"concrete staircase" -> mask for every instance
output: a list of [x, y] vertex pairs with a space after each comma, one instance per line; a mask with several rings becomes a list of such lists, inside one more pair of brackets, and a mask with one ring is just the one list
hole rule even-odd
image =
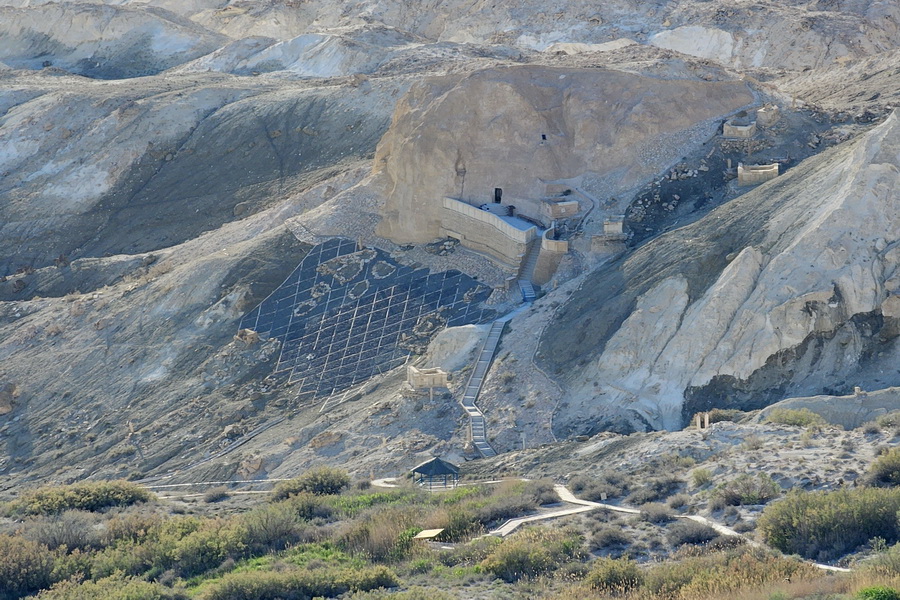
[[488, 441], [485, 417], [476, 404], [477, 399], [498, 345], [502, 331], [506, 322], [498, 319], [492, 323], [486, 339], [482, 346], [474, 369], [471, 374], [460, 403], [469, 416], [470, 422], [470, 434], [473, 443], [483, 457], [496, 456], [497, 452], [493, 448]]
[[528, 303], [532, 302], [536, 299], [536, 295], [532, 281], [535, 268], [538, 262], [541, 250], [541, 242], [540, 237], [533, 242], [521, 264], [517, 277], [517, 284], [524, 302]]

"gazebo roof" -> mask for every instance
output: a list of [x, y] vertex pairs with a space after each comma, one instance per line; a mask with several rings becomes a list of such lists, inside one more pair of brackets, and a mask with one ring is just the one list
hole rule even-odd
[[457, 466], [436, 457], [425, 462], [424, 462], [412, 469], [412, 473], [418, 473], [429, 476], [444, 475], [458, 475], [459, 469]]

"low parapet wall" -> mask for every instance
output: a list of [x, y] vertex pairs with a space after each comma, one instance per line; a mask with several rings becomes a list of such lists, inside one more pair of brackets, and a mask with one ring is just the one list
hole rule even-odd
[[754, 122], [747, 125], [740, 125], [730, 122], [726, 122], [723, 126], [723, 136], [726, 138], [744, 139], [753, 137], [756, 133], [756, 123]]
[[444, 198], [441, 220], [441, 230], [442, 234], [459, 240], [463, 246], [489, 255], [516, 269], [527, 250], [528, 243], [537, 238], [537, 229], [533, 224], [523, 228], [519, 228], [507, 222], [501, 217], [479, 208], [452, 198]]
[[559, 253], [568, 253], [568, 240], [555, 240], [551, 238], [555, 233], [555, 229], [551, 228], [542, 233], [541, 246], [542, 250]]
[[767, 165], [751, 165], [745, 166], [739, 163], [737, 169], [739, 185], [755, 185], [776, 178], [779, 174], [779, 164], [775, 163]]

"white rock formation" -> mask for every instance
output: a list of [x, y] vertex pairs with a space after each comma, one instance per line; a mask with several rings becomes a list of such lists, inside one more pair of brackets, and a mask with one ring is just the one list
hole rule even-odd
[[[893, 315], [896, 302], [890, 294], [900, 288], [900, 117], [896, 113], [869, 134], [807, 164], [717, 210], [685, 231], [685, 236], [715, 236], [720, 223], [729, 221], [739, 227], [746, 214], [759, 211], [768, 216], [759, 235], [749, 229], [740, 234], [756, 241], [744, 247], [706, 290], [691, 302], [685, 277], [673, 275], [658, 281], [637, 299], [636, 305], [606, 345], [599, 359], [578, 372], [567, 417], [630, 413], [653, 428], [676, 429], [683, 424], [682, 410], [686, 389], [703, 387], [721, 375], [745, 382], [782, 353], [795, 349], [815, 335], [829, 336], [858, 316], [882, 313], [882, 302], [891, 297], [886, 313]], [[834, 374], [859, 368], [865, 341], [857, 333], [827, 365]], [[685, 243], [670, 234], [643, 248], [647, 256], [666, 251], [668, 244]], [[801, 373], [814, 367], [801, 364], [789, 368]], [[826, 381], [828, 367], [816, 374]], [[630, 275], [639, 279], [646, 274], [635, 272]]]

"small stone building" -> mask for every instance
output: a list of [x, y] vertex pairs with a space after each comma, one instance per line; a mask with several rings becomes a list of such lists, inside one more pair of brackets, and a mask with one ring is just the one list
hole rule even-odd
[[429, 368], [419, 368], [409, 365], [408, 368], [408, 382], [415, 390], [428, 389], [439, 387], [447, 387], [449, 379], [448, 373], [439, 367]]
[[745, 166], [740, 162], [737, 167], [738, 181], [739, 186], [755, 185], [776, 178], [779, 174], [779, 164], [775, 163], [766, 165], [751, 165]]
[[728, 120], [723, 126], [723, 137], [731, 139], [748, 139], [753, 137], [756, 133], [757, 127], [755, 121], [745, 124], [732, 120]]

